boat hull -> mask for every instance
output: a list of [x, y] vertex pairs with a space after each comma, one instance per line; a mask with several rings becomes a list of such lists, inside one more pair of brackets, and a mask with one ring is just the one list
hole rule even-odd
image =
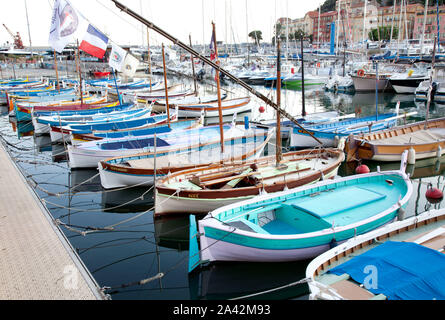
[[[200, 235], [201, 255], [201, 261], [238, 261], [261, 262], [279, 262], [300, 260], [315, 257], [333, 246], [356, 236], [373, 230], [392, 222], [397, 218], [400, 208], [405, 208], [412, 193], [412, 185], [404, 172], [397, 171], [386, 172], [340, 178], [334, 181], [325, 181], [309, 186], [298, 188], [275, 194], [257, 198], [220, 208], [212, 212], [207, 216], [198, 221]], [[263, 208], [267, 215], [274, 208], [268, 209], [266, 207], [280, 206], [279, 202], [287, 201], [289, 194], [299, 193], [307, 196], [313, 194], [317, 196], [325, 190], [331, 191], [351, 183], [366, 188], [368, 181], [375, 181], [387, 179], [386, 175], [390, 176], [394, 181], [396, 176], [402, 179], [391, 196], [391, 200], [381, 207], [381, 211], [376, 212], [371, 215], [348, 224], [322, 229], [294, 234], [280, 233], [271, 234], [262, 232], [243, 229], [227, 223], [239, 217], [248, 215], [248, 219], [256, 219], [253, 212]], [[252, 228], [252, 224], [247, 224]], [[393, 198], [396, 203], [392, 202]]]

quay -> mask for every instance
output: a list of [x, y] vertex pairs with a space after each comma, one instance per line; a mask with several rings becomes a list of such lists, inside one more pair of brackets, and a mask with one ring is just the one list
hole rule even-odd
[[0, 161], [2, 165], [0, 172], [0, 300], [102, 300], [107, 299], [59, 228], [53, 222], [49, 212], [42, 204], [17, 167], [5, 149], [2, 143], [0, 143]]

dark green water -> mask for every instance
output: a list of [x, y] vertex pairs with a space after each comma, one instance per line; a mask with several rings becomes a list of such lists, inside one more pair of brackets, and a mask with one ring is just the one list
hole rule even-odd
[[[102, 190], [97, 170], [82, 170], [70, 171], [64, 158], [63, 147], [51, 145], [49, 137], [33, 137], [31, 123], [12, 125], [4, 107], [0, 117], [0, 133], [9, 152], [30, 182], [35, 186], [38, 194], [48, 207], [54, 218], [65, 224], [61, 228], [101, 287], [109, 287], [106, 291], [114, 300], [127, 299], [155, 300], [180, 299], [227, 299], [239, 297], [283, 286], [304, 278], [307, 261], [287, 263], [219, 263], [203, 268], [191, 276], [187, 275], [188, 243], [188, 217], [177, 217], [153, 219], [153, 192], [147, 188], [136, 188], [107, 192]], [[319, 88], [308, 90], [305, 95], [306, 109], [308, 113], [330, 110], [339, 110], [345, 113], [352, 113], [360, 109], [363, 116], [376, 113], [375, 93], [348, 95], [326, 93]], [[424, 196], [428, 182], [444, 190], [443, 176], [445, 167], [445, 158], [420, 161], [406, 170], [413, 176], [414, 193], [407, 210], [408, 216], [420, 213], [432, 207], [439, 208], [441, 204], [429, 205]], [[401, 112], [418, 111], [417, 116], [410, 118], [409, 122], [423, 120], [425, 116], [425, 105], [414, 103], [414, 95], [379, 94], [377, 108], [379, 113], [394, 111], [397, 101], [401, 102]], [[255, 299], [306, 299], [308, 292], [307, 285], [303, 284], [257, 297]], [[295, 115], [301, 112], [302, 92], [283, 90], [282, 101], [287, 111]], [[273, 118], [275, 111], [268, 107], [263, 115], [257, 110], [262, 103], [254, 100], [251, 113], [239, 115], [239, 120], [246, 116], [253, 120]], [[429, 117], [434, 118], [445, 116], [445, 105], [432, 104]], [[343, 164], [338, 173], [342, 176], [354, 174], [355, 165]], [[373, 172], [379, 164], [382, 170], [398, 168], [398, 163], [383, 164], [367, 163]], [[153, 277], [162, 272], [164, 277], [142, 285], [136, 284], [141, 280]], [[274, 91], [258, 87], [265, 94], [274, 99]], [[114, 230], [106, 229], [115, 224]], [[227, 88], [236, 91], [232, 86]]]

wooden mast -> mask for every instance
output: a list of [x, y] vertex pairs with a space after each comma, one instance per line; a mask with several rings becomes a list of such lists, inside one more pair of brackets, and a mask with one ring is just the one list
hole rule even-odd
[[81, 101], [81, 105], [83, 105], [83, 96], [82, 79], [81, 67], [80, 54], [79, 43], [77, 39], [77, 52], [78, 66], [79, 78], [80, 82], [79, 83], [80, 93]]
[[57, 89], [59, 92], [60, 94], [60, 88], [58, 72], [58, 68], [56, 52], [54, 49], [54, 57], [55, 69], [56, 77]]
[[[282, 159], [282, 154], [281, 131], [281, 116], [279, 111], [277, 109], [276, 116], [277, 120], [276, 125], [277, 126], [276, 131], [276, 165], [278, 166], [280, 163]], [[280, 48], [281, 42], [278, 36], [277, 39], [277, 105], [280, 109], [281, 105], [281, 52]]]
[[152, 92], [152, 78], [151, 61], [150, 45], [149, 42], [149, 29], [147, 26], [147, 42], [148, 56], [149, 74], [150, 92]]
[[[191, 54], [191, 58], [192, 72], [194, 81], [194, 85], [195, 95], [196, 96], [198, 95], [197, 82], [197, 80], [195, 72], [194, 58], [193, 54]], [[189, 37], [190, 47], [192, 47], [192, 43], [191, 34], [189, 34]]]
[[427, 129], [428, 127], [429, 110], [430, 108], [432, 91], [433, 87], [433, 78], [435, 63], [436, 51], [437, 37], [435, 37], [434, 42], [433, 52], [432, 59], [431, 69], [430, 80], [430, 85], [428, 91], [427, 99], [426, 112], [425, 120], [424, 129]]
[[[220, 129], [221, 149], [221, 153], [224, 153], [224, 140], [223, 121], [222, 110], [221, 101], [220, 82], [219, 71], [217, 68], [215, 71], [216, 75], [217, 91], [218, 103], [219, 125]], [[212, 22], [213, 42], [215, 54], [215, 56], [217, 67], [220, 63], [218, 57], [217, 41], [216, 39], [215, 24], [216, 23]]]
[[138, 14], [116, 0], [110, 0], [114, 2], [117, 7], [129, 15], [158, 33], [171, 41], [181, 48], [197, 57], [202, 61], [213, 68], [217, 70], [226, 76], [237, 84], [241, 86], [249, 92], [257, 97], [270, 106], [276, 110], [279, 110], [282, 116], [290, 120], [304, 132], [310, 136], [320, 144], [323, 143], [310, 132], [305, 129], [293, 116], [286, 111], [278, 107], [275, 102], [270, 99], [250, 86], [246, 83], [233, 75], [221, 67], [193, 49], [186, 45], [178, 39], [172, 36], [151, 22], [142, 17]]
[[169, 128], [170, 126], [170, 116], [168, 99], [168, 95], [167, 78], [167, 73], [165, 59], [164, 45], [162, 42], [162, 51], [164, 75], [164, 81], [165, 93], [166, 101], [165, 103], [167, 115], [167, 121]]

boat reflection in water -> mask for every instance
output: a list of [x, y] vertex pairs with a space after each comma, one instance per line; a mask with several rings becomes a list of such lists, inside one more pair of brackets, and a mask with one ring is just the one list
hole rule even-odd
[[81, 170], [71, 170], [69, 176], [69, 183], [71, 191], [74, 194], [78, 192], [96, 192], [101, 194], [101, 200], [102, 210], [107, 212], [118, 213], [141, 212], [147, 211], [153, 207], [153, 190], [147, 187], [130, 187], [114, 190], [104, 190], [101, 184], [100, 177], [97, 170], [91, 169], [83, 169]]
[[[189, 281], [190, 299], [195, 300], [222, 300], [239, 298], [257, 300], [279, 300], [296, 298], [301, 299], [305, 299], [309, 291], [306, 283], [285, 287], [291, 283], [297, 282], [304, 278], [304, 272], [307, 265], [308, 261], [296, 261], [298, 262], [275, 263], [216, 263], [193, 271], [189, 276]], [[273, 291], [277, 288], [282, 288], [279, 290]]]
[[[308, 261], [298, 261], [300, 262], [276, 263], [215, 263], [211, 265], [195, 269], [188, 277], [190, 300], [221, 300], [238, 298], [250, 295], [255, 295], [249, 298], [256, 300], [262, 300], [289, 299], [297, 297], [304, 300], [309, 291], [307, 284], [301, 284], [264, 294], [256, 295], [257, 293], [287, 285], [292, 282], [296, 282], [304, 278], [304, 273]], [[189, 250], [189, 217], [182, 215], [163, 217], [154, 219], [155, 234], [156, 244], [161, 248], [173, 249], [185, 253]]]

